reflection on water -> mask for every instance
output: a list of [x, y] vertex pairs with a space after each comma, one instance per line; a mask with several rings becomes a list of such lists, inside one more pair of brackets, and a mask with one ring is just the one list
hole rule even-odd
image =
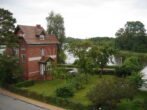
[[73, 54], [68, 52], [69, 51], [65, 50], [66, 58], [65, 62], [68, 64], [73, 64], [74, 62], [77, 58], [75, 58]]
[[147, 79], [147, 65], [141, 72], [144, 74], [143, 79]]
[[144, 83], [140, 89], [141, 90], [147, 91], [147, 66], [140, 72], [144, 74], [142, 75], [144, 75], [142, 79], [145, 80], [145, 85]]
[[0, 54], [4, 54], [2, 53], [6, 50], [4, 49], [0, 49]]

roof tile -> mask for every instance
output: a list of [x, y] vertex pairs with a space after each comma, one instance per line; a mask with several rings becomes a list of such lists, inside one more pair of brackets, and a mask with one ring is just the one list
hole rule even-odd
[[[55, 43], [55, 44], [59, 43], [59, 42], [56, 37], [52, 35], [48, 35], [45, 31], [40, 25], [39, 29], [37, 24], [37, 26], [30, 26], [22, 25], [18, 25], [19, 29], [20, 28], [24, 35], [22, 36], [27, 43], [28, 44], [50, 44]], [[40, 40], [39, 37], [36, 36], [38, 36], [43, 33], [44, 33], [45, 37], [45, 40]]]

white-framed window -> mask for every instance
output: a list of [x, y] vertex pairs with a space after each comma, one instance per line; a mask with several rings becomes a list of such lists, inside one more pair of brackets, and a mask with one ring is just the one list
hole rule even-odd
[[19, 56], [19, 49], [17, 48], [15, 48], [15, 55], [18, 56]]
[[22, 33], [21, 33], [17, 36], [24, 37], [26, 35]]
[[22, 47], [21, 50], [26, 50], [26, 48]]
[[44, 48], [41, 48], [41, 56], [44, 56]]
[[45, 36], [44, 35], [40, 35], [39, 39], [41, 40], [45, 40]]
[[24, 54], [21, 55], [22, 59], [22, 63], [26, 63], [26, 55]]

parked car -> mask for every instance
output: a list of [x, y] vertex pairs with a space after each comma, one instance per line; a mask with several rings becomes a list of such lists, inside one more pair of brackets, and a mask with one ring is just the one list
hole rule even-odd
[[74, 68], [67, 73], [72, 74], [77, 74], [78, 73], [78, 69], [76, 68]]

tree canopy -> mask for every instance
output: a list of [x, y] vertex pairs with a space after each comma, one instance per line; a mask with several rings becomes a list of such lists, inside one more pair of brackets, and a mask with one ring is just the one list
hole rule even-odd
[[62, 46], [63, 41], [65, 37], [65, 33], [64, 22], [64, 18], [59, 14], [55, 14], [52, 10], [52, 13], [51, 11], [48, 17], [46, 17], [47, 23], [47, 30], [48, 34], [55, 35], [60, 42]]
[[[19, 62], [19, 59], [17, 57], [3, 54], [2, 56], [0, 53], [0, 86], [4, 86], [6, 84], [14, 83], [21, 79], [20, 76], [21, 78], [21, 73], [23, 73], [23, 70]], [[5, 45], [10, 48], [13, 49], [14, 49], [13, 47], [17, 46], [18, 41], [18, 37], [14, 34], [15, 28], [16, 19], [12, 17], [14, 16], [13, 15], [10, 11], [0, 8], [0, 40], [1, 44]]]
[[90, 50], [93, 44], [91, 41], [85, 40], [81, 41], [73, 40], [71, 41], [70, 41], [66, 48], [67, 48], [68, 51], [74, 54], [74, 56], [78, 58], [77, 63], [79, 67], [82, 72], [86, 73], [90, 72], [90, 71], [92, 67], [92, 62], [93, 62], [91, 57], [89, 55], [89, 48]]
[[17, 41], [18, 41], [18, 39], [15, 35], [14, 33], [15, 27], [16, 20], [13, 16], [13, 14], [9, 11], [2, 8], [0, 8], [0, 40], [1, 44], [10, 45], [16, 45]]
[[57, 59], [59, 63], [65, 63], [65, 60], [66, 56], [63, 51], [63, 44], [65, 37], [65, 33], [64, 22], [64, 18], [59, 14], [55, 14], [52, 10], [52, 13], [51, 11], [48, 17], [46, 17], [47, 23], [47, 30], [48, 34], [55, 35], [55, 37], [59, 40], [60, 44], [59, 43], [58, 50]]
[[146, 31], [143, 23], [139, 21], [130, 21], [132, 22], [127, 22], [124, 27], [125, 28], [120, 28], [116, 33], [116, 41], [115, 43], [117, 48], [122, 50], [126, 50], [140, 52], [147, 52], [147, 40]]
[[90, 55], [93, 59], [94, 64], [96, 68], [100, 67], [101, 68], [101, 72], [100, 77], [103, 73], [103, 69], [107, 64], [109, 62], [109, 58], [110, 60], [113, 54], [114, 55], [116, 51], [114, 51], [116, 50], [112, 48], [105, 44], [101, 45], [100, 44], [98, 45], [94, 45], [91, 49], [89, 53]]
[[98, 68], [102, 68], [100, 69], [102, 70], [100, 75], [103, 73], [103, 69], [107, 64], [112, 55], [115, 54], [115, 50], [111, 47], [110, 46], [105, 44], [106, 43], [102, 44], [95, 44], [92, 42], [88, 40], [76, 41], [78, 40], [72, 40], [72, 42], [71, 40], [67, 46], [68, 51], [74, 54], [74, 56], [78, 58], [78, 60], [76, 60], [77, 63], [80, 69], [86, 73], [91, 73], [92, 71], [92, 69], [96, 68], [98, 72]]
[[101, 81], [98, 81], [97, 85], [89, 91], [88, 95], [87, 95], [90, 101], [92, 101], [93, 106], [95, 106], [97, 108], [102, 108], [102, 110], [114, 110], [117, 105], [121, 99], [126, 98], [132, 98], [136, 91], [135, 87], [130, 83], [126, 80], [121, 78], [113, 77], [114, 78], [105, 79], [101, 79]]

